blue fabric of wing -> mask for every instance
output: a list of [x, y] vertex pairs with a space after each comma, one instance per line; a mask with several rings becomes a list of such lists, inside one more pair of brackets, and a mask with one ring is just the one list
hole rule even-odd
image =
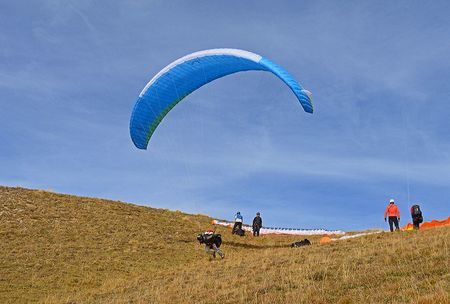
[[313, 106], [310, 98], [305, 92], [303, 87], [284, 69], [278, 65], [274, 63], [268, 59], [263, 57], [259, 62], [263, 67], [264, 65], [266, 71], [270, 71], [282, 80], [294, 93], [301, 104], [305, 112], [313, 113]]
[[270, 71], [286, 83], [291, 89], [297, 97], [306, 112], [312, 113], [312, 105], [308, 96], [302, 90], [303, 88], [282, 68], [267, 59], [263, 58], [258, 62], [245, 58], [232, 55], [211, 55], [194, 58], [177, 65], [158, 77], [146, 91], [139, 97], [133, 110], [130, 122], [130, 135], [136, 147], [140, 149], [146, 149], [151, 136], [156, 128], [164, 117], [178, 102], [191, 93], [202, 86], [214, 80], [224, 76], [243, 71], [256, 70]]

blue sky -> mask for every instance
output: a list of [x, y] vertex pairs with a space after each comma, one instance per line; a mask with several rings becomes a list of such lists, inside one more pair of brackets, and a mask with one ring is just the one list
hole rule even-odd
[[[426, 220], [450, 216], [450, 99], [450, 2], [446, 1], [264, 1], [129, 1], [2, 1], [0, 10], [0, 184], [53, 190], [59, 192], [107, 198], [229, 219], [240, 209], [247, 223], [258, 210], [268, 226], [341, 229], [349, 230], [384, 227], [383, 212], [389, 198], [395, 198], [403, 215], [403, 224], [408, 218], [408, 206], [417, 201], [421, 204]], [[305, 114], [291, 91], [272, 74], [260, 72], [239, 73], [210, 83], [189, 96], [169, 113], [154, 134], [147, 151], [136, 150], [129, 136], [129, 118], [137, 96], [150, 78], [171, 61], [194, 51], [220, 47], [237, 48], [255, 52], [283, 66], [313, 93], [315, 114]]]

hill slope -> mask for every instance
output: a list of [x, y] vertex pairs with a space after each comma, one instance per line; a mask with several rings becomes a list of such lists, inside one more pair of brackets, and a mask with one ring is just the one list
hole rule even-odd
[[195, 239], [196, 234], [210, 227], [211, 218], [99, 199], [76, 197], [37, 190], [0, 187], [0, 303], [40, 302], [45, 303], [205, 303], [210, 302], [237, 303], [450, 303], [450, 227], [416, 232], [386, 233], [317, 246], [317, 238], [309, 238], [314, 242], [312, 246], [294, 249], [285, 247], [297, 237], [277, 236], [266, 236], [258, 238], [232, 236], [227, 228], [217, 228], [224, 236], [223, 249], [227, 257], [223, 260], [210, 261]]

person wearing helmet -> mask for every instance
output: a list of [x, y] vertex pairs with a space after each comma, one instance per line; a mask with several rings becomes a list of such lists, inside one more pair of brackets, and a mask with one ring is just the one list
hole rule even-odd
[[232, 230], [232, 234], [234, 234], [238, 231], [242, 230], [243, 218], [240, 212], [238, 211], [235, 216], [235, 220], [234, 225]]
[[262, 227], [262, 218], [260, 216], [260, 212], [258, 212], [257, 211], [256, 216], [253, 220], [253, 224], [252, 226], [253, 232], [253, 236], [259, 236], [260, 232], [260, 230]]
[[400, 213], [397, 205], [395, 204], [394, 199], [390, 199], [390, 203], [389, 204], [386, 208], [384, 215], [384, 217], [385, 223], [388, 219], [390, 230], [392, 232], [394, 231], [393, 227], [395, 224], [395, 230], [399, 230]]

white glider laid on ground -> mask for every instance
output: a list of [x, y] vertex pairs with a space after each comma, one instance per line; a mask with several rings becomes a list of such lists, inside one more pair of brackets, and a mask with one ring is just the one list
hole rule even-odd
[[[282, 228], [262, 227], [260, 230], [260, 234], [267, 234], [290, 235], [342, 235], [346, 233], [340, 230], [336, 230], [314, 229], [306, 229], [286, 228]], [[213, 220], [211, 224], [216, 225], [223, 226], [232, 228], [235, 223], [225, 221]], [[248, 225], [242, 225], [242, 229], [246, 231], [252, 231], [252, 227]]]

